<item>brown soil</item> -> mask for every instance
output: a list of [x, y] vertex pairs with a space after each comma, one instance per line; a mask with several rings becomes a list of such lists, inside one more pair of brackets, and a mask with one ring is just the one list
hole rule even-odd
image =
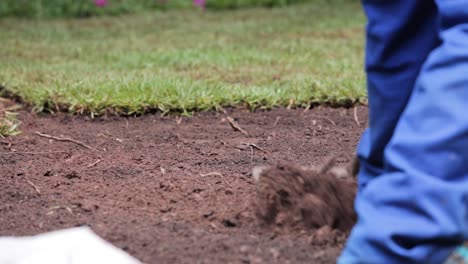
[[[13, 138], [11, 147], [4, 139], [0, 145], [0, 235], [31, 235], [73, 226], [88, 225], [98, 234], [146, 263], [334, 263], [343, 245], [345, 234], [330, 227], [347, 231], [352, 220], [341, 210], [349, 210], [351, 192], [341, 196], [339, 191], [328, 197], [344, 209], [326, 214], [322, 224], [313, 224], [284, 229], [273, 228], [256, 219], [256, 185], [251, 173], [253, 167], [261, 165], [275, 165], [282, 161], [314, 167], [329, 156], [335, 156], [338, 164], [344, 165], [350, 161], [364, 124], [356, 125], [352, 109], [315, 108], [308, 111], [278, 109], [253, 113], [242, 110], [228, 110], [229, 113], [206, 113], [180, 118], [171, 116], [147, 115], [135, 118], [111, 117], [91, 120], [79, 117], [21, 114], [23, 134]], [[68, 137], [90, 146], [92, 150], [68, 141], [59, 141], [39, 136], [34, 132], [39, 132], [57, 137]], [[248, 135], [234, 130], [226, 119], [231, 115]], [[361, 106], [358, 110], [359, 121], [367, 120], [367, 109]], [[301, 203], [320, 204], [319, 198], [306, 196]], [[281, 165], [289, 171], [295, 171], [286, 165]]]

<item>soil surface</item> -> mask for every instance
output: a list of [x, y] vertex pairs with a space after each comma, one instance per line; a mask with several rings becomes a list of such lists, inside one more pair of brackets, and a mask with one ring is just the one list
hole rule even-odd
[[[317, 107], [307, 111], [280, 109], [250, 113], [244, 110], [231, 109], [224, 113], [201, 113], [191, 117], [148, 115], [133, 118], [115, 117], [103, 117], [94, 119], [64, 115], [36, 115], [21, 113], [23, 135], [11, 138], [12, 146], [2, 139], [0, 146], [0, 235], [32, 235], [73, 226], [88, 225], [99, 235], [146, 263], [334, 263], [345, 241], [345, 233], [332, 229], [328, 226], [281, 229], [262, 224], [256, 217], [256, 182], [252, 177], [252, 168], [261, 165], [274, 165], [284, 161], [305, 166], [318, 166], [326, 157], [334, 156], [338, 164], [345, 165], [351, 160], [358, 140], [367, 119], [367, 108], [358, 106], [357, 115], [360, 125], [356, 121], [353, 109]], [[68, 141], [59, 141], [41, 136], [37, 132], [59, 138], [68, 138], [81, 142], [84, 146]], [[232, 117], [247, 134], [237, 131], [230, 126], [227, 116]]]

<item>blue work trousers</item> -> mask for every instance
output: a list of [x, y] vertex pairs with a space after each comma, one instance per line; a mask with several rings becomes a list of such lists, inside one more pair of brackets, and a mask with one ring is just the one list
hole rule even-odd
[[358, 193], [355, 203], [358, 218], [339, 260], [338, 264], [371, 264], [442, 263], [457, 245], [468, 239], [468, 0], [364, 0], [363, 4], [368, 20], [366, 38], [366, 66], [369, 105], [369, 127], [363, 134], [358, 146], [358, 156], [362, 165], [358, 176]]

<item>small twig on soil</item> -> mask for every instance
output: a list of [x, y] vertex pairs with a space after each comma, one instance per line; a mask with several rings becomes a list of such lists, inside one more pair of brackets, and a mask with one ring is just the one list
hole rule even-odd
[[[216, 191], [212, 185], [211, 183], [207, 182], [206, 182], [210, 187], [212, 191], [215, 195], [215, 200], [216, 198]], [[209, 194], [208, 194], [209, 196], [211, 195]]]
[[254, 147], [252, 146], [250, 146], [251, 154], [251, 165], [253, 165], [254, 151]]
[[286, 107], [289, 111], [291, 109], [294, 103], [294, 101], [295, 100], [291, 99], [290, 98], [288, 106]]
[[182, 117], [176, 117], [176, 124], [179, 125], [182, 123]]
[[360, 126], [360, 124], [357, 113], [357, 108], [355, 105], [354, 110], [354, 119], [357, 125]]
[[333, 126], [336, 126], [336, 123], [334, 121], [327, 117], [322, 117], [325, 119], [330, 122]]
[[238, 124], [232, 117], [228, 116], [227, 119], [232, 128], [236, 131], [238, 131], [246, 135], [247, 136], [249, 135], [248, 132], [247, 132], [238, 125]]
[[53, 214], [54, 210], [60, 209], [64, 209], [68, 211], [71, 214], [73, 214], [73, 210], [69, 207], [67, 206], [55, 206], [50, 208], [51, 211], [46, 214], [49, 215]]
[[254, 148], [264, 153], [267, 153], [267, 151], [257, 145], [253, 143], [241, 143], [248, 146], [252, 148]]
[[34, 183], [27, 179], [26, 178], [27, 183], [32, 186], [39, 195], [41, 195], [41, 191], [40, 190]]
[[227, 112], [224, 108], [220, 106], [219, 108], [219, 112], [220, 111], [225, 114], [227, 114]]
[[71, 142], [81, 146], [90, 150], [94, 150], [91, 147], [83, 143], [78, 141], [71, 138], [62, 138], [49, 135], [38, 132], [35, 132], [35, 134], [41, 137], [52, 139], [58, 141]]
[[10, 139], [12, 138], [8, 138], [8, 141], [0, 141], [0, 144], [4, 144], [7, 145], [8, 150], [12, 151], [10, 150], [12, 150], [11, 148], [13, 144], [12, 140]]
[[231, 188], [232, 188], [231, 184], [229, 183], [221, 173], [215, 172], [210, 172], [212, 173], [202, 174], [200, 172], [200, 176], [204, 177], [209, 176], [217, 176], [221, 177], [226, 184]]
[[276, 126], [278, 123], [280, 119], [280, 118], [281, 117], [277, 116], [275, 121], [273, 125], [274, 126]]
[[302, 114], [306, 114], [304, 113], [308, 112], [308, 109], [309, 111], [312, 105], [310, 104], [308, 104], [306, 108], [304, 110]]
[[102, 161], [103, 160], [99, 159], [97, 161], [93, 163], [86, 166], [86, 168], [90, 168], [96, 165]]
[[40, 152], [32, 152], [16, 151], [13, 151], [9, 152], [0, 152], [0, 155], [17, 154], [27, 154], [36, 155], [47, 154], [64, 153], [68, 153], [68, 151], [58, 151]]

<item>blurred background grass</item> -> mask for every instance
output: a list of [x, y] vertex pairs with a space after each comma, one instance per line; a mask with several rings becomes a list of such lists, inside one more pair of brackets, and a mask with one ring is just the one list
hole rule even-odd
[[[0, 51], [0, 86], [6, 94], [22, 97], [22, 102], [37, 111], [82, 113], [100, 115], [108, 113], [137, 114], [153, 111], [186, 113], [242, 105], [251, 109], [280, 106], [305, 107], [315, 104], [349, 105], [366, 99], [364, 75], [362, 67], [364, 17], [358, 2], [345, 0], [254, 0], [207, 0], [207, 10], [203, 12], [193, 8], [191, 1], [173, 0], [161, 1], [110, 0], [105, 7], [96, 7], [94, 1], [50, 0], [1, 0], [0, 7], [3, 16], [0, 20], [2, 47]], [[10, 115], [8, 124], [13, 123]]]
[[[0, 17], [42, 17], [86, 17], [100, 15], [115, 15], [133, 13], [151, 10], [160, 10], [189, 8], [193, 7], [192, 1], [188, 0], [107, 0], [105, 6], [101, 7], [95, 4], [94, 0], [0, 0]], [[206, 8], [218, 10], [243, 8], [252, 7], [277, 7], [304, 2], [312, 2], [316, 0], [205, 0]]]

